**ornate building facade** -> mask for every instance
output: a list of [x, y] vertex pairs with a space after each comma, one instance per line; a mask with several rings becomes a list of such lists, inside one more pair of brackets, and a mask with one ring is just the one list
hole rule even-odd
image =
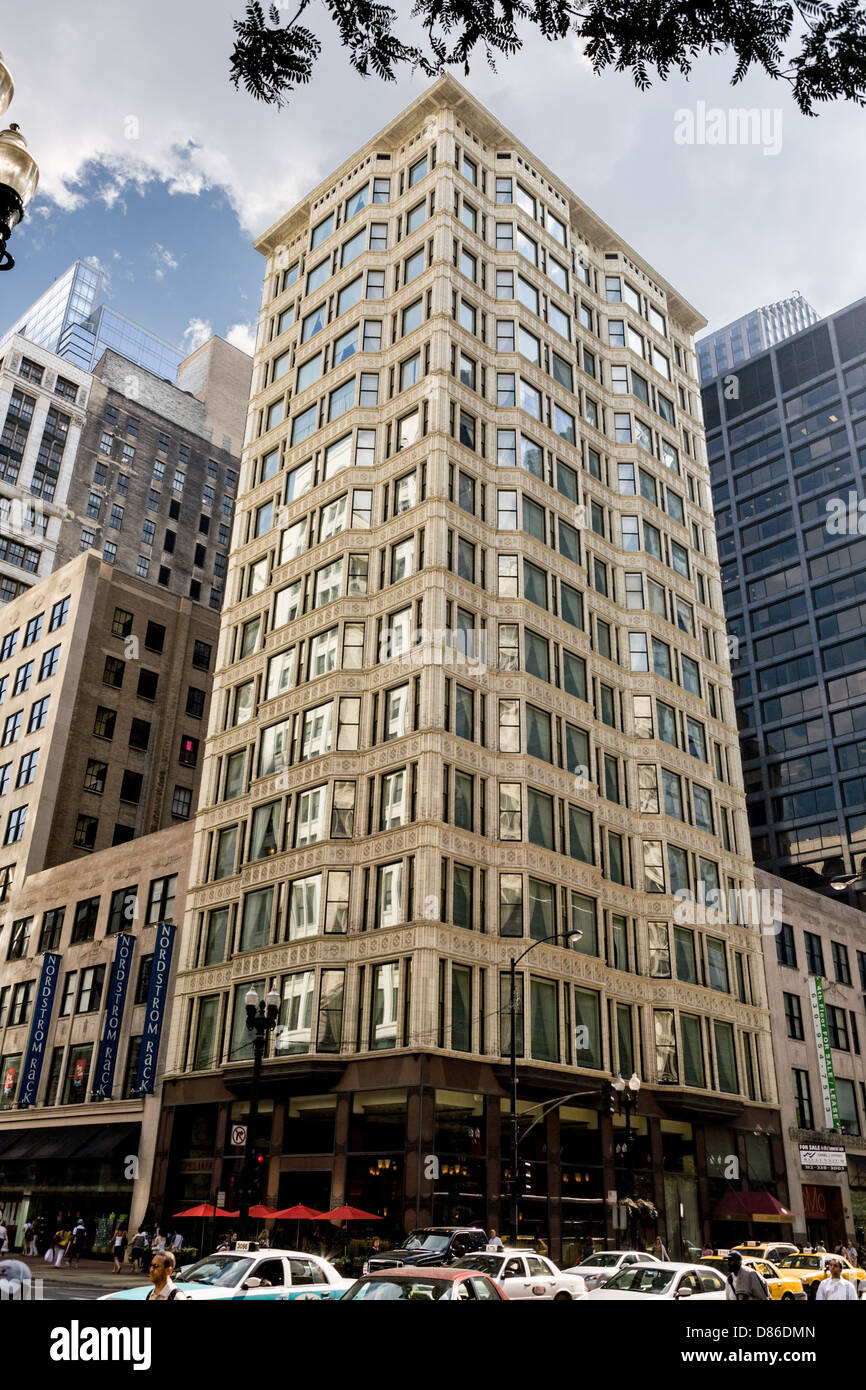
[[[752, 1219], [786, 1198], [758, 918], [743, 906], [754, 888], [692, 335], [705, 321], [672, 287], [454, 80], [444, 77], [258, 240], [266, 266], [248, 426], [212, 704], [154, 1178], [169, 1212], [221, 1191], [231, 1207], [241, 1166], [230, 1128], [247, 1117], [253, 1065], [243, 996], [277, 987], [282, 1011], [264, 1067], [256, 1145], [265, 1160], [262, 1200], [326, 1208], [343, 1200], [384, 1216], [393, 1234], [422, 1222], [482, 1221], [507, 1230], [516, 1179], [520, 1232], [567, 1256], [585, 1239], [665, 1236], [673, 1248], [754, 1233]], [[607, 1081], [640, 1078], [637, 1113], [612, 1113]], [[515, 1026], [520, 1142], [516, 1175], [511, 1154], [510, 1050]]]

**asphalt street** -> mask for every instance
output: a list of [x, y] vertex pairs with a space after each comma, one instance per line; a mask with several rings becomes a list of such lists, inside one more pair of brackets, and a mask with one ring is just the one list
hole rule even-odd
[[110, 1261], [82, 1260], [80, 1269], [56, 1269], [45, 1265], [41, 1259], [27, 1260], [34, 1283], [31, 1296], [40, 1301], [89, 1301], [121, 1288], [130, 1287], [147, 1282], [147, 1276], [125, 1270], [120, 1274], [115, 1274]]

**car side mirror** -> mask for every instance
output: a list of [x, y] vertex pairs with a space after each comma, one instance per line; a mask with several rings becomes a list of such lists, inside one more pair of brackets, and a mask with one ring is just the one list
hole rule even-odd
[[267, 1282], [256, 1276], [250, 1276], [244, 1283], [244, 1288], [249, 1289], [255, 1289], [267, 1283]]
[[692, 1294], [692, 1290], [688, 1287], [683, 1287], [685, 1288], [678, 1289], [675, 1294], [675, 1299], [680, 1299], [690, 1297]]

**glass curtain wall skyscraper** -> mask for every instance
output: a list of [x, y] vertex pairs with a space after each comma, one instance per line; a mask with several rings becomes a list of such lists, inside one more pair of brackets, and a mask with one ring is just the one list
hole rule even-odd
[[820, 316], [799, 292], [795, 292], [787, 298], [756, 309], [727, 325], [697, 340], [696, 347], [700, 377], [703, 382], [734, 368], [770, 347], [818, 321]]
[[[827, 892], [831, 878], [866, 870], [866, 638], [866, 516], [861, 502], [866, 486], [866, 299], [843, 309], [704, 387], [703, 400], [728, 625], [737, 645], [732, 665], [755, 861], [765, 869]], [[866, 904], [866, 895], [852, 893], [852, 901]]]
[[105, 290], [105, 272], [85, 261], [78, 260], [4, 333], [0, 351], [6, 339], [16, 333], [89, 371], [93, 369], [106, 349], [110, 348], [157, 375], [172, 380], [186, 353], [131, 321], [103, 301]]
[[[785, 1200], [759, 931], [735, 907], [752, 874], [692, 336], [704, 321], [676, 291], [452, 78], [440, 80], [258, 240], [267, 268], [197, 832], [156, 1178], [171, 1211], [220, 1187], [235, 1206], [239, 1167], [224, 1138], [248, 1113], [252, 1053], [244, 1018], [247, 989], [278, 990], [281, 1014], [263, 1076], [256, 1143], [265, 1158], [262, 1200], [326, 1208], [344, 1200], [384, 1216], [386, 1236], [427, 1220], [503, 1224], [518, 1183], [521, 1232], [571, 1256], [586, 1235], [616, 1239], [610, 1190], [634, 1201], [632, 1239], [732, 1237], [731, 1223], [715, 1228], [728, 1153]], [[603, 1083], [619, 1074], [643, 1080], [632, 1144], [603, 1098]], [[513, 1032], [519, 1062], [520, 1172], [510, 1163], [509, 1060]], [[206, 1175], [184, 1162], [192, 1144]]]

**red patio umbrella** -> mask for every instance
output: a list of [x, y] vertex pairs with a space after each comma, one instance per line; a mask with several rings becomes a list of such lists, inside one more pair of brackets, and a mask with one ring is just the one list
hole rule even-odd
[[216, 1218], [234, 1218], [239, 1216], [239, 1212], [228, 1211], [213, 1204], [202, 1203], [196, 1206], [178, 1213], [173, 1213], [173, 1219], [188, 1217], [197, 1217], [201, 1219], [200, 1254], [204, 1253], [204, 1244], [205, 1222], [208, 1219], [212, 1220]]
[[345, 1205], [325, 1213], [325, 1219], [338, 1220], [342, 1222], [368, 1220], [382, 1220], [382, 1217], [351, 1206]]
[[257, 1204], [249, 1208], [249, 1216], [254, 1219], [261, 1220], [270, 1219], [276, 1214], [275, 1210], [264, 1204]]
[[325, 1219], [325, 1213], [316, 1210], [303, 1205], [296, 1205], [291, 1207], [271, 1212], [274, 1219], [315, 1220]]
[[197, 1217], [214, 1219], [215, 1218], [235, 1218], [239, 1216], [239, 1211], [228, 1211], [213, 1204], [202, 1204], [196, 1206], [177, 1213], [172, 1213], [172, 1218]]
[[301, 1204], [294, 1206], [273, 1212], [273, 1218], [278, 1219], [294, 1219], [296, 1223], [296, 1247], [299, 1243], [299, 1225], [301, 1220], [314, 1221], [323, 1219], [325, 1214]]

